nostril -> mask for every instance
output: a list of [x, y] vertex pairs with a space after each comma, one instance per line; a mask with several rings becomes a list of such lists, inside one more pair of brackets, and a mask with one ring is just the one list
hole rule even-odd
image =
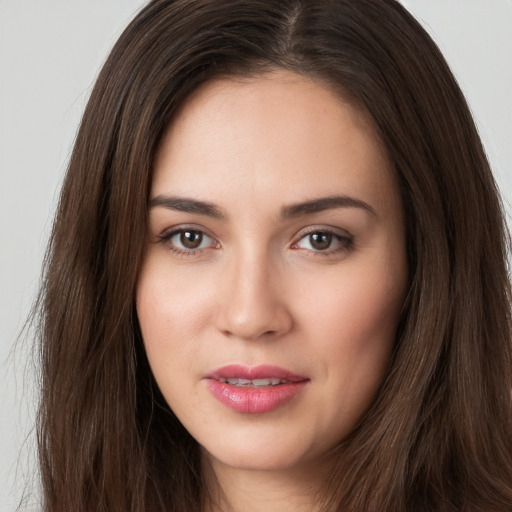
[[288, 331], [292, 322], [287, 298], [282, 289], [275, 286], [268, 286], [275, 280], [271, 280], [269, 274], [271, 266], [264, 257], [258, 257], [255, 262], [256, 256], [251, 252], [251, 262], [246, 258], [238, 257], [222, 282], [222, 288], [218, 291], [225, 299], [219, 301], [215, 312], [217, 329], [233, 339], [248, 340], [265, 339], [270, 340]]

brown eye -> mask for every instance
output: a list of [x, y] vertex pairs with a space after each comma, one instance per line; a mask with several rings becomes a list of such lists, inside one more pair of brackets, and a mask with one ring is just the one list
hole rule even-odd
[[197, 249], [201, 245], [203, 238], [203, 234], [198, 231], [191, 231], [187, 230], [181, 232], [180, 237], [180, 242], [182, 246], [188, 249]]
[[309, 242], [312, 248], [320, 251], [328, 249], [331, 245], [333, 236], [332, 233], [325, 233], [319, 232], [317, 233], [313, 233], [309, 235]]
[[331, 255], [351, 249], [353, 241], [352, 237], [349, 235], [345, 236], [328, 230], [319, 230], [317, 231], [312, 231], [303, 235], [292, 247], [296, 249], [302, 249], [312, 253], [327, 255]]
[[162, 243], [173, 252], [185, 255], [199, 254], [203, 249], [216, 248], [218, 247], [217, 241], [200, 230], [185, 228], [181, 228], [160, 237]]

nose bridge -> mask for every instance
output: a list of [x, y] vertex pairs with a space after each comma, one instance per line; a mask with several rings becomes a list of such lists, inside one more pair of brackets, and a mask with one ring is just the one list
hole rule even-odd
[[219, 328], [226, 333], [241, 339], [256, 339], [264, 335], [276, 335], [284, 332], [291, 328], [291, 319], [280, 283], [281, 279], [279, 266], [268, 251], [261, 247], [248, 244], [244, 247], [240, 247], [232, 256], [227, 266], [224, 282], [225, 286], [224, 295], [221, 299], [221, 311]]

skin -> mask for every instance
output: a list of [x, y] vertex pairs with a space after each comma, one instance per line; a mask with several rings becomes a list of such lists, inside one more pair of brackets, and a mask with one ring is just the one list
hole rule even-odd
[[[183, 106], [162, 139], [154, 164], [147, 246], [137, 288], [137, 309], [148, 359], [157, 382], [170, 407], [201, 446], [207, 481], [218, 481], [223, 494], [214, 494], [224, 510], [315, 510], [315, 495], [331, 463], [329, 451], [353, 429], [371, 402], [386, 373], [406, 290], [407, 272], [403, 214], [398, 187], [389, 162], [367, 116], [319, 83], [283, 70], [250, 79], [223, 79], [203, 85]], [[208, 391], [206, 374], [227, 364], [275, 365], [307, 378], [307, 386], [290, 401], [270, 412], [255, 414], [236, 412], [222, 404]], [[353, 202], [290, 215], [290, 205], [333, 196], [349, 196]], [[222, 217], [177, 209], [161, 199], [172, 196], [210, 203]], [[188, 229], [201, 242], [196, 249], [185, 248], [180, 230]]]

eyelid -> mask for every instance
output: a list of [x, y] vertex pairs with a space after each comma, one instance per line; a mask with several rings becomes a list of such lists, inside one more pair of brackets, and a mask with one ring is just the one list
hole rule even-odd
[[[190, 224], [179, 225], [167, 228], [158, 235], [157, 236], [157, 243], [165, 244], [168, 250], [178, 255], [191, 256], [202, 254], [206, 250], [212, 248], [220, 248], [220, 244], [217, 238], [206, 229], [201, 226]], [[182, 248], [171, 243], [171, 240], [174, 236], [187, 231], [197, 232], [210, 239], [213, 243], [211, 246], [192, 249]]]
[[[328, 256], [336, 253], [348, 251], [353, 248], [354, 236], [346, 230], [329, 226], [312, 226], [300, 231], [294, 238], [294, 240], [290, 246], [293, 249], [309, 252], [315, 255], [324, 256]], [[338, 239], [342, 246], [343, 247], [328, 248], [324, 250], [318, 250], [303, 248], [298, 245], [302, 239], [316, 233], [328, 234]]]
[[[321, 225], [316, 226], [311, 226], [300, 231], [293, 237], [293, 242], [288, 246], [292, 249], [305, 252], [310, 253], [316, 256], [327, 256], [351, 250], [353, 247], [354, 237], [346, 230], [336, 227]], [[217, 237], [210, 233], [210, 231], [202, 226], [191, 224], [183, 224], [167, 228], [157, 235], [157, 242], [165, 245], [168, 250], [180, 256], [196, 256], [201, 254], [208, 249], [220, 249], [221, 245]], [[211, 240], [212, 242], [208, 247], [188, 248], [180, 247], [170, 241], [174, 236], [187, 231], [191, 231], [200, 233]], [[319, 233], [332, 235], [338, 241], [336, 247], [324, 249], [310, 249], [299, 246], [299, 243], [306, 237], [316, 233]]]

